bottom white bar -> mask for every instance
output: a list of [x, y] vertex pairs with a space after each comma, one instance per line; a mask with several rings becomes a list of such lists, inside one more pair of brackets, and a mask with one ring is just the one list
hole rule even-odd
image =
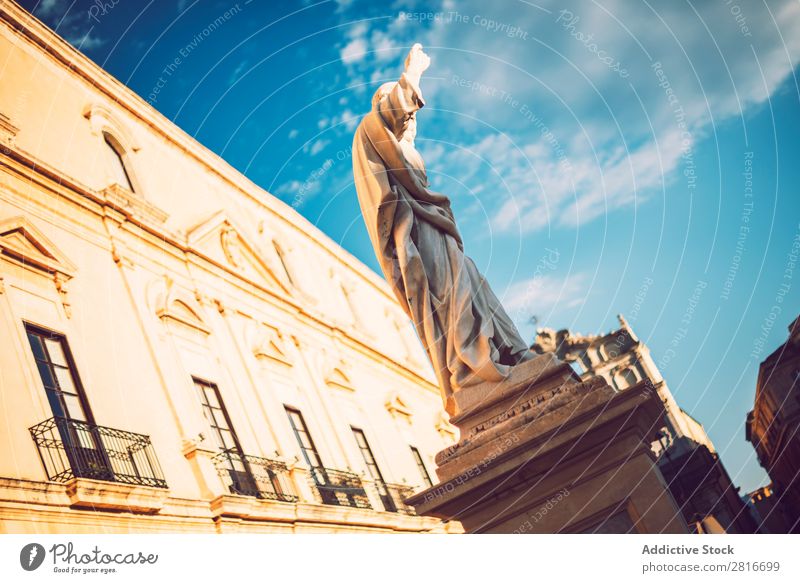
[[797, 539], [791, 535], [692, 536], [590, 535], [519, 536], [509, 535], [459, 536], [433, 535], [380, 536], [376, 535], [186, 535], [0, 535], [0, 581], [78, 581], [87, 579], [119, 582], [134, 581], [190, 581], [281, 580], [317, 581], [327, 583], [369, 581], [377, 582], [446, 580], [471, 581], [573, 581], [582, 576], [591, 581], [674, 581], [678, 576], [713, 581], [800, 581]]

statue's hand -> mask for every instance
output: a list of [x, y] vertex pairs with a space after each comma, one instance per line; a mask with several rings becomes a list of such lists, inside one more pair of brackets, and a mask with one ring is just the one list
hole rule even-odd
[[430, 65], [430, 58], [427, 54], [423, 52], [421, 43], [415, 43], [412, 47], [405, 61], [405, 69], [408, 74], [418, 79], [420, 78], [422, 74]]

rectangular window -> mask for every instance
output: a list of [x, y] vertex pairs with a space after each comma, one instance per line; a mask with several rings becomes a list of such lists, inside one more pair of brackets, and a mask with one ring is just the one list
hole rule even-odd
[[80, 421], [90, 421], [90, 414], [66, 339], [63, 335], [42, 329], [26, 323], [26, 331], [39, 374], [54, 416], [62, 418]]
[[212, 430], [213, 437], [220, 451], [231, 452], [241, 455], [242, 452], [236, 435], [216, 384], [197, 378], [193, 378], [195, 386], [198, 390], [204, 414]]
[[212, 431], [213, 439], [223, 456], [224, 469], [228, 474], [231, 480], [231, 490], [235, 493], [258, 496], [258, 489], [240, 445], [219, 391], [216, 384], [197, 378], [193, 377], [193, 381], [198, 391], [204, 415]]
[[367, 440], [363, 430], [354, 427], [350, 427], [354, 436], [366, 466], [368, 472], [374, 483], [385, 509], [390, 512], [396, 512], [397, 509], [387, 488], [384, 480]]
[[318, 452], [309, 432], [303, 417], [300, 411], [289, 407], [285, 407], [286, 412], [306, 463], [312, 468], [320, 468], [324, 467]]
[[369, 445], [364, 434], [363, 430], [351, 426], [352, 431], [361, 453], [370, 476], [374, 480], [384, 482], [383, 478], [379, 468]]
[[424, 483], [428, 487], [432, 487], [432, 482], [420, 452], [416, 447], [410, 446], [411, 451], [419, 470]]

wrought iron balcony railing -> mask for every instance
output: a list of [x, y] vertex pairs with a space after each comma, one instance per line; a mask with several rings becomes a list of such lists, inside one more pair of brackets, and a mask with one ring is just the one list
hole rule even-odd
[[322, 503], [332, 505], [348, 506], [368, 509], [372, 508], [360, 477], [355, 473], [321, 467], [311, 467], [311, 477], [316, 490]]
[[59, 417], [54, 417], [29, 428], [38, 450], [49, 480], [64, 483], [74, 478], [87, 478], [111, 482], [168, 488], [149, 436], [96, 425], [81, 421]]
[[385, 484], [385, 488], [392, 505], [388, 506], [384, 501], [384, 505], [387, 511], [411, 515], [416, 515], [414, 508], [406, 504], [405, 500], [414, 494], [414, 489], [410, 486], [402, 484]]
[[288, 502], [297, 502], [299, 498], [295, 493], [286, 464], [280, 461], [240, 454], [232, 451], [223, 451], [212, 459], [219, 474], [228, 487], [231, 493], [247, 496], [252, 496], [264, 499]]

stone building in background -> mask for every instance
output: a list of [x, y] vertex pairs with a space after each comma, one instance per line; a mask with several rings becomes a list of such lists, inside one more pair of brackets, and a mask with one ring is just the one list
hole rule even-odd
[[0, 262], [0, 532], [440, 532], [459, 529], [458, 524], [415, 516], [403, 500], [416, 488], [430, 486], [434, 454], [452, 443], [456, 432], [443, 416], [439, 391], [421, 346], [386, 283], [281, 201], [253, 184], [18, 6], [3, 0], [0, 6]]
[[533, 348], [537, 353], [553, 352], [560, 358], [570, 363], [583, 380], [595, 375], [601, 375], [619, 392], [643, 382], [657, 393], [664, 405], [666, 424], [660, 428], [659, 439], [652, 444], [652, 450], [657, 459], [659, 468], [688, 525], [696, 532], [713, 532], [717, 524], [728, 533], [753, 533], [756, 528], [748, 509], [740, 497], [702, 425], [680, 408], [650, 354], [648, 347], [639, 340], [624, 318], [619, 316], [620, 328], [607, 334], [599, 335], [576, 335], [567, 330], [539, 329]]
[[760, 515], [772, 520], [772, 532], [800, 532], [800, 386], [800, 316], [789, 327], [789, 339], [765, 359], [760, 366], [756, 389], [754, 408], [748, 415], [746, 423], [746, 437], [754, 447], [760, 463], [770, 476], [772, 483], [768, 488], [772, 496], [763, 496], [764, 492], [755, 491], [751, 497]]

